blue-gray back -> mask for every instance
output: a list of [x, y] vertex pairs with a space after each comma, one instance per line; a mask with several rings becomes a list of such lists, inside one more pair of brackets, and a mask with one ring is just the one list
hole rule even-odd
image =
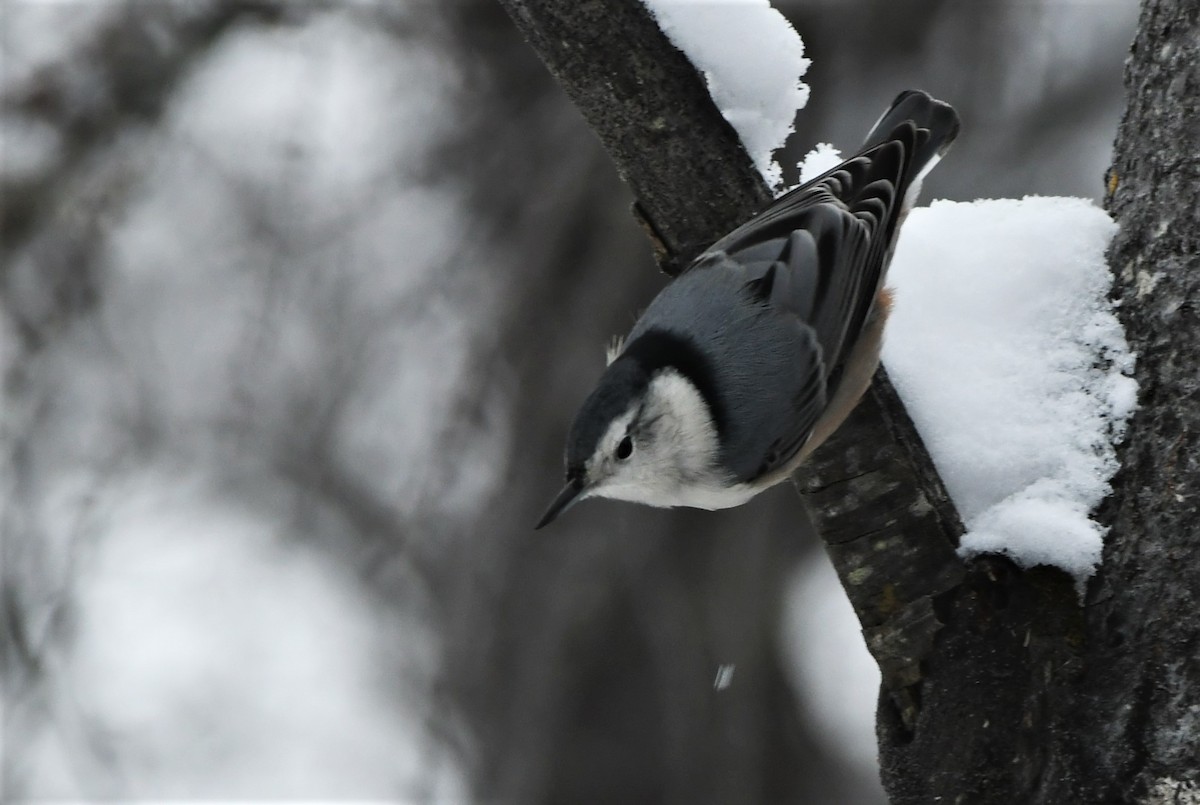
[[752, 281], [763, 276], [766, 266], [743, 266], [726, 257], [715, 257], [679, 277], [655, 299], [629, 335], [627, 349], [658, 330], [689, 340], [704, 359], [702, 367], [688, 366], [688, 372], [707, 394], [722, 447], [721, 462], [737, 481], [751, 480], [798, 451], [825, 403], [825, 383], [821, 352], [814, 329], [791, 312], [781, 310], [757, 294]]

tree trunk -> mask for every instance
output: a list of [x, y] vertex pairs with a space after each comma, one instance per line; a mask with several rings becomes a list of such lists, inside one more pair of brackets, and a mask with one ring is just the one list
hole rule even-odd
[[1126, 74], [1128, 105], [1116, 140], [1107, 207], [1121, 227], [1108, 256], [1116, 277], [1114, 292], [1130, 345], [1137, 354], [1141, 409], [1133, 417], [1112, 496], [1101, 513], [1111, 528], [1101, 569], [1088, 588], [1083, 675], [1075, 699], [1082, 790], [1090, 801], [1200, 802], [1200, 511], [1200, 4], [1193, 0], [1145, 0]]
[[[1198, 270], [1200, 161], [1200, 5], [1193, 0], [1146, 0], [1127, 74], [1129, 101], [1109, 182], [1109, 208], [1122, 227], [1111, 253], [1123, 321], [1137, 354], [1143, 406], [1131, 422], [1121, 471], [1101, 515], [1112, 526], [1102, 566], [1081, 607], [1071, 578], [1052, 568], [1022, 571], [1001, 557], [985, 557], [965, 565], [954, 552], [962, 527], [928, 456], [883, 371], [853, 416], [810, 462], [800, 483], [883, 675], [878, 724], [883, 781], [895, 803], [1199, 802], [1200, 712], [1200, 565], [1185, 550], [1200, 541], [1200, 323]], [[709, 243], [765, 205], [770, 197], [732, 130], [715, 109], [694, 69], [657, 29], [639, 0], [500, 0], [584, 114], [639, 199], [639, 214], [660, 249], [660, 263], [672, 274]]]
[[1141, 407], [1131, 421], [1112, 493], [1098, 514], [1110, 526], [1100, 570], [1088, 584], [1085, 605], [1080, 607], [1065, 576], [1043, 568], [1023, 574], [990, 558], [974, 564], [968, 582], [944, 601], [945, 625], [930, 657], [921, 691], [924, 707], [916, 733], [909, 737], [881, 707], [879, 725], [884, 782], [894, 802], [1098, 803], [1103, 802], [1200, 803], [1200, 574], [1193, 552], [1200, 541], [1200, 210], [1200, 124], [1200, 5], [1193, 0], [1146, 0], [1126, 73], [1128, 100], [1108, 178], [1108, 209], [1121, 228], [1109, 251], [1120, 315], [1136, 355]]

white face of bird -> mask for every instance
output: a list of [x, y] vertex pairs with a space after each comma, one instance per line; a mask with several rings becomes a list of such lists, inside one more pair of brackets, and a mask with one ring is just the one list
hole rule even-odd
[[[613, 412], [596, 436], [570, 440], [568, 482], [536, 527], [543, 527], [576, 502], [592, 496], [641, 503], [658, 507], [685, 506], [721, 508], [743, 502], [746, 497], [730, 498], [726, 493], [731, 487], [718, 462], [719, 441], [710, 410], [699, 391], [687, 378], [673, 368], [656, 371], [638, 393], [627, 398], [625, 405], [613, 409], [603, 384], [588, 401], [604, 400], [597, 408]], [[595, 433], [597, 407], [585, 405], [573, 428], [572, 437], [580, 433]], [[579, 447], [590, 441], [590, 453], [577, 453]]]
[[689, 487], [710, 482], [715, 472], [719, 444], [709, 409], [693, 384], [675, 370], [664, 370], [652, 377], [643, 397], [610, 423], [586, 466], [586, 483], [582, 497], [596, 496], [662, 507], [689, 504], [680, 494]]

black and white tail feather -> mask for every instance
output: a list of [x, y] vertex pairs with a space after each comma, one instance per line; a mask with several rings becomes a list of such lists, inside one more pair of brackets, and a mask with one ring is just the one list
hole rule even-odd
[[828, 172], [780, 197], [766, 210], [719, 240], [658, 295], [625, 339], [609, 346], [609, 366], [575, 419], [567, 445], [567, 484], [537, 527], [547, 524], [576, 500], [598, 495], [662, 506], [721, 508], [738, 505], [783, 479], [845, 418], [866, 388], [878, 362], [879, 344], [889, 302], [883, 284], [901, 222], [915, 201], [922, 179], [947, 151], [959, 131], [959, 120], [952, 107], [920, 91], [902, 92], [872, 128], [859, 152]]

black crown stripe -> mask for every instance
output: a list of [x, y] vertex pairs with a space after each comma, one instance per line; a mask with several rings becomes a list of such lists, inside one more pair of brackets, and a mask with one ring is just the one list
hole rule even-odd
[[715, 373], [710, 360], [689, 337], [655, 328], [647, 330], [626, 346], [619, 359], [631, 359], [639, 364], [648, 376], [661, 369], [674, 369], [691, 382], [699, 392], [708, 409], [720, 438], [726, 434], [727, 418], [722, 399], [717, 386]]

